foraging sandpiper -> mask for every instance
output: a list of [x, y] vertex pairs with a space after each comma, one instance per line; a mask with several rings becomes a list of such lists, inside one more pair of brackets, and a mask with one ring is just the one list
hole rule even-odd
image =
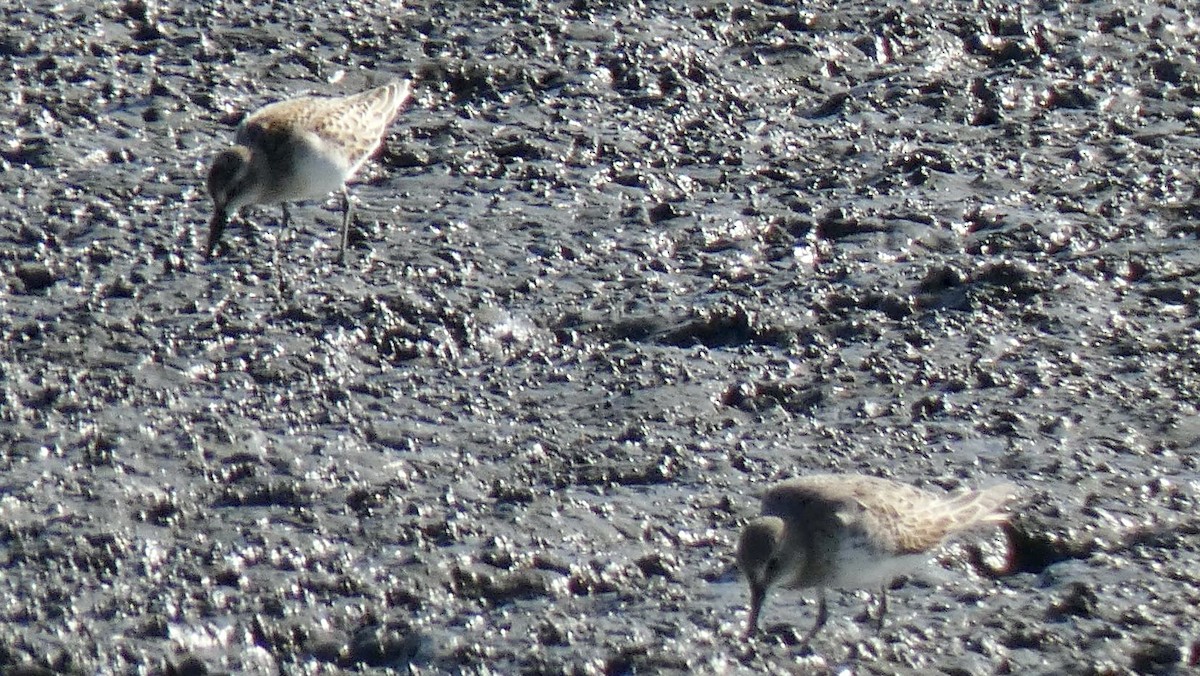
[[217, 155], [208, 174], [207, 187], [215, 206], [206, 247], [206, 257], [210, 257], [218, 244], [230, 216], [244, 205], [281, 203], [283, 207], [283, 228], [287, 227], [290, 218], [286, 202], [318, 198], [340, 189], [342, 196], [343, 219], [340, 234], [339, 262], [344, 261], [351, 215], [351, 205], [345, 184], [380, 146], [383, 135], [411, 95], [411, 81], [395, 82], [346, 97], [301, 97], [269, 104], [253, 112], [240, 123], [236, 135], [236, 144]]
[[745, 526], [737, 550], [738, 563], [750, 583], [751, 598], [746, 635], [754, 634], [768, 590], [773, 586], [796, 588], [816, 587], [818, 595], [817, 621], [803, 641], [808, 644], [827, 620], [825, 587], [859, 588], [880, 585], [879, 627], [886, 611], [885, 586], [895, 578], [924, 564], [927, 553], [953, 534], [981, 525], [1002, 523], [1008, 517], [1000, 510], [1016, 493], [1011, 483], [952, 495], [938, 495], [901, 482], [855, 474], [839, 475], [825, 474], [792, 479], [770, 488], [762, 500], [762, 515]]

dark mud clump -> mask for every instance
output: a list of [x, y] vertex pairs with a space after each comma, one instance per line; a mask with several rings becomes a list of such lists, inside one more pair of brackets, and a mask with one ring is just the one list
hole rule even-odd
[[[146, 3], [10, 8], [0, 46], [8, 108], [0, 148], [0, 464], [0, 664], [33, 672], [317, 673], [374, 668], [503, 673], [762, 672], [845, 665], [858, 672], [1030, 673], [1168, 671], [1197, 663], [1195, 620], [1200, 369], [1196, 201], [1197, 15], [1185, 5], [834, 2], [652, 3]], [[896, 585], [885, 630], [876, 635], [853, 593], [831, 596], [831, 624], [809, 651], [778, 632], [744, 643], [746, 590], [732, 567], [732, 541], [770, 481], [817, 470], [869, 472], [947, 489], [1008, 479], [1024, 486], [1006, 569], [1000, 536], [946, 549], [928, 575]], [[335, 266], [337, 201], [295, 206], [293, 230], [280, 234], [277, 209], [253, 209], [225, 235], [231, 251], [208, 264], [200, 256], [210, 209], [201, 177], [245, 111], [284, 96], [355, 91], [394, 76], [419, 77], [417, 98], [358, 182], [350, 264]], [[784, 592], [767, 607], [766, 622], [808, 626], [812, 602]]]

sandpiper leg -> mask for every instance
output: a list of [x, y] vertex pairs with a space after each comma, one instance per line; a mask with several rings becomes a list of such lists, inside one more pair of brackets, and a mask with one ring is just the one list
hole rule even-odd
[[803, 643], [808, 645], [825, 624], [828, 618], [826, 598], [825, 592], [823, 588], [817, 588], [818, 602], [818, 607], [816, 620], [813, 627], [804, 638]]
[[877, 633], [882, 631], [884, 624], [887, 607], [887, 585], [882, 585], [879, 594], [878, 615], [876, 622], [876, 629]]
[[343, 220], [340, 235], [340, 244], [338, 258], [338, 264], [344, 264], [346, 251], [348, 244], [348, 235], [352, 212], [352, 206], [347, 189], [343, 185], [342, 194]]
[[285, 281], [283, 272], [281, 248], [283, 239], [289, 230], [291, 218], [287, 203], [281, 203], [282, 215], [282, 220], [280, 229], [275, 239], [274, 254], [273, 256], [274, 274], [276, 278], [278, 292], [281, 298], [285, 295]]

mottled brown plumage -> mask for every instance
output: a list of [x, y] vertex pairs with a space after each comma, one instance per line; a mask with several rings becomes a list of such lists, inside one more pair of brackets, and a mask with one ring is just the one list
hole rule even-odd
[[[1009, 484], [953, 495], [940, 495], [899, 482], [861, 475], [817, 475], [790, 480], [774, 486], [763, 496], [761, 516], [745, 526], [738, 547], [738, 562], [749, 581], [752, 595], [746, 634], [754, 633], [769, 587], [818, 588], [818, 621], [807, 637], [812, 639], [828, 617], [823, 590], [827, 587], [856, 588], [887, 584], [896, 576], [923, 564], [926, 553], [952, 535], [976, 526], [1003, 522], [1007, 516], [999, 511], [1013, 496], [1016, 488]], [[880, 623], [886, 606], [886, 597], [881, 594]]]
[[336, 190], [341, 190], [343, 211], [339, 259], [344, 258], [350, 218], [350, 204], [345, 184], [378, 148], [386, 131], [410, 96], [411, 82], [396, 82], [346, 97], [302, 97], [269, 104], [252, 113], [239, 125], [234, 146], [223, 151], [215, 158], [208, 176], [207, 188], [214, 202], [214, 212], [205, 253], [210, 256], [218, 243], [230, 216], [244, 205], [283, 203], [285, 228], [289, 217], [285, 202], [323, 197]]

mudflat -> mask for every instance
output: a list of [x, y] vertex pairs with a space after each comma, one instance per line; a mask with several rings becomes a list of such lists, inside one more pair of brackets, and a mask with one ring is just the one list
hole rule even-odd
[[[7, 112], [0, 129], [0, 666], [32, 673], [321, 673], [372, 669], [424, 673], [740, 673], [843, 669], [856, 673], [1154, 673], [1197, 664], [1200, 339], [1196, 202], [1198, 15], [1185, 5], [844, 2], [576, 2], [61, 3], [8, 9], [0, 49]], [[743, 640], [749, 594], [733, 560], [736, 540], [766, 487], [793, 476], [826, 472], [878, 475], [941, 491], [1013, 482], [1022, 488], [1008, 533], [968, 538], [939, 550], [929, 573], [897, 581], [882, 632], [860, 611], [864, 594], [830, 594], [830, 622], [810, 647], [798, 641], [816, 610], [802, 594], [773, 596], [762, 633]], [[416, 77], [415, 98], [351, 188], [357, 204], [346, 265], [337, 265], [338, 199], [295, 204], [285, 233], [276, 208], [247, 209], [223, 235], [229, 250], [208, 263], [202, 257], [212, 205], [203, 187], [208, 165], [246, 112], [289, 96], [349, 94], [397, 78]]]

